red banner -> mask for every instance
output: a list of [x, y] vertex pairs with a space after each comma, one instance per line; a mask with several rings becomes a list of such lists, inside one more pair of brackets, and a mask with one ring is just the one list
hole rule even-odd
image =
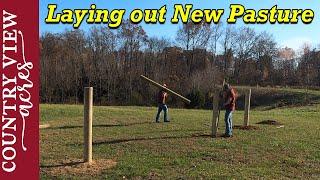
[[1, 90], [1, 96], [2, 100], [1, 109], [1, 114], [0, 159], [1, 163], [0, 174], [0, 179], [39, 179], [39, 112], [38, 108], [39, 100], [39, 49], [38, 0], [27, 1], [15, 0], [1, 0], [1, 43], [0, 49], [2, 58], [2, 65], [0, 69], [2, 77]]

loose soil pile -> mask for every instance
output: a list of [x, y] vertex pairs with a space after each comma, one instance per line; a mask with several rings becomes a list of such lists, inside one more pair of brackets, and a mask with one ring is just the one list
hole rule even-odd
[[283, 125], [283, 124], [275, 120], [265, 120], [257, 123], [258, 124], [272, 125]]
[[87, 164], [88, 163], [83, 163], [83, 160], [78, 159], [76, 160], [70, 161], [66, 161], [58, 165], [47, 166], [45, 167], [41, 167], [41, 171], [43, 171], [55, 176], [59, 175], [63, 175], [70, 174], [79, 176], [83, 175], [87, 175], [89, 174], [93, 176], [100, 174], [102, 170], [109, 169], [115, 166], [116, 166], [117, 162], [113, 160], [109, 159], [101, 159], [93, 161], [91, 165]]

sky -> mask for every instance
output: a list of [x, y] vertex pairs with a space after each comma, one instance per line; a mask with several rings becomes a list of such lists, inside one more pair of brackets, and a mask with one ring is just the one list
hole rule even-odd
[[[246, 25], [239, 19], [235, 26], [239, 27], [244, 25], [254, 28], [258, 32], [266, 31], [272, 34], [281, 48], [286, 46], [297, 50], [305, 43], [310, 43], [313, 47], [317, 47], [320, 43], [320, 1], [316, 0], [236, 0], [185, 0], [181, 1], [149, 0], [79, 0], [75, 1], [69, 0], [40, 0], [40, 16], [39, 20], [40, 26], [40, 34], [47, 32], [59, 33], [67, 29], [73, 29], [71, 24], [46, 24], [45, 19], [48, 13], [47, 4], [57, 4], [58, 7], [56, 12], [61, 12], [62, 9], [90, 9], [90, 4], [96, 4], [98, 9], [106, 9], [110, 10], [115, 9], [126, 9], [126, 13], [124, 17], [126, 20], [132, 10], [137, 8], [142, 9], [158, 9], [164, 5], [167, 7], [166, 22], [165, 24], [147, 24], [141, 23], [147, 34], [150, 37], [154, 36], [175, 39], [176, 33], [181, 24], [171, 24], [170, 20], [173, 15], [174, 4], [193, 4], [193, 8], [206, 9], [225, 9], [225, 12], [222, 21], [225, 25], [225, 20], [229, 14], [229, 8], [230, 4], [242, 4], [248, 9], [254, 9], [258, 11], [260, 9], [269, 9], [276, 5], [282, 9], [312, 9], [315, 13], [315, 17], [312, 23], [307, 25], [302, 23], [301, 20], [297, 25], [289, 24], [287, 25], [281, 24], [269, 25], [271, 24]], [[83, 22], [79, 28], [86, 31], [93, 26]]]

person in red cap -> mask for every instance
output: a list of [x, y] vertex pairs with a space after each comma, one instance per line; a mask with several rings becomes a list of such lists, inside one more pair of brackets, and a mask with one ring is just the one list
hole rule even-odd
[[[168, 108], [166, 104], [166, 100], [168, 96], [167, 91], [166, 93], [165, 89], [161, 89], [158, 93], [157, 99], [158, 107], [158, 111], [156, 117], [156, 122], [159, 123], [159, 121], [160, 115], [163, 110], [164, 113], [164, 122], [170, 122], [168, 118]], [[167, 87], [167, 85], [165, 84], [162, 85], [165, 87]]]

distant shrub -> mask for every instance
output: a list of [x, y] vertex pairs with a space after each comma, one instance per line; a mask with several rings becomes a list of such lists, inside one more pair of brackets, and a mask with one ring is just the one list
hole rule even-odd
[[195, 90], [191, 90], [193, 91], [187, 95], [187, 98], [192, 101], [191, 102], [188, 106], [187, 104], [187, 108], [200, 108], [204, 107], [205, 101], [205, 96], [200, 90], [194, 89]]

